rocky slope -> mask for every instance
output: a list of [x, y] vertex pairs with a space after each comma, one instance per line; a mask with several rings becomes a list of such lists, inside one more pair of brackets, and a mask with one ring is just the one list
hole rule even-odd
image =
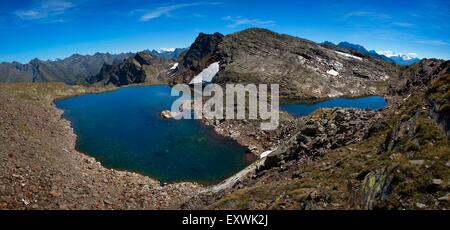
[[87, 78], [86, 82], [90, 84], [94, 84], [98, 83], [106, 85], [111, 84], [118, 86], [143, 83], [166, 83], [168, 82], [167, 78], [171, 71], [170, 68], [174, 65], [174, 61], [157, 57], [145, 51], [137, 53], [134, 57], [130, 57], [123, 61], [123, 62], [111, 65], [106, 63], [102, 68], [99, 74]]
[[390, 84], [389, 89], [390, 94], [395, 94], [399, 95], [406, 96], [419, 92], [423, 92], [430, 86], [431, 82], [440, 76], [444, 75], [449, 73], [450, 61], [445, 61], [434, 59], [424, 59], [422, 62], [415, 64], [403, 69], [401, 73], [400, 78], [397, 84]]
[[[422, 79], [428, 79], [424, 85], [408, 84], [402, 81], [392, 87], [404, 92], [411, 92], [403, 96], [396, 94], [390, 98], [390, 107], [381, 111], [373, 111], [349, 109], [325, 109], [317, 111], [309, 116], [295, 119], [289, 118], [282, 122], [280, 130], [286, 131], [278, 144], [268, 141], [266, 134], [257, 131], [258, 126], [250, 123], [242, 129], [233, 130], [230, 136], [258, 146], [258, 143], [273, 143], [264, 147], [274, 150], [265, 157], [259, 160], [242, 172], [218, 185], [211, 187], [178, 207], [188, 209], [356, 209], [450, 209], [450, 150], [448, 132], [448, 97], [449, 77], [445, 61], [432, 60], [434, 71], [430, 71], [430, 61], [426, 60], [416, 65], [404, 70], [404, 74], [418, 73], [416, 77]], [[225, 127], [231, 123], [216, 123], [216, 127]], [[259, 153], [268, 149], [259, 149]], [[232, 128], [239, 125], [231, 124]], [[285, 126], [295, 126], [290, 129]]]
[[445, 61], [434, 59], [426, 59], [421, 62], [403, 70], [401, 76], [401, 80], [389, 86], [389, 91], [394, 94], [410, 97], [419, 93], [425, 94], [430, 112], [431, 117], [432, 116], [442, 129], [448, 135], [450, 130], [449, 123], [450, 117], [449, 113], [450, 103], [449, 83], [450, 73], [450, 61]]
[[54, 81], [59, 82], [63, 82], [69, 84], [74, 84], [83, 82], [85, 77], [97, 74], [105, 63], [110, 64], [120, 62], [126, 58], [134, 54], [128, 53], [124, 53], [115, 55], [107, 53], [105, 54], [101, 53], [97, 53], [93, 55], [82, 55], [76, 54], [62, 60], [50, 61], [43, 61], [35, 59], [26, 64], [21, 64], [17, 62], [9, 63], [0, 63], [0, 82], [50, 82]]
[[108, 90], [113, 88], [89, 88], [52, 83], [36, 83], [34, 84], [0, 84], [0, 209], [159, 209], [171, 206], [199, 190], [201, 186], [191, 183], [181, 183], [166, 185], [162, 185], [157, 181], [135, 173], [114, 170], [105, 168], [93, 158], [85, 155], [75, 150], [75, 143], [76, 137], [68, 121], [61, 118], [62, 111], [56, 109], [53, 105], [53, 99], [85, 93]]
[[397, 77], [399, 70], [397, 66], [372, 57], [343, 50], [329, 49], [310, 41], [261, 29], [250, 29], [224, 36], [217, 33], [212, 35], [200, 34], [184, 57], [173, 79], [173, 83], [181, 82], [188, 83], [197, 74], [214, 62], [220, 62], [220, 71], [213, 81], [217, 83], [280, 83], [281, 96], [291, 98], [318, 98], [344, 96], [356, 96], [378, 94], [383, 92], [385, 83], [388, 79]]

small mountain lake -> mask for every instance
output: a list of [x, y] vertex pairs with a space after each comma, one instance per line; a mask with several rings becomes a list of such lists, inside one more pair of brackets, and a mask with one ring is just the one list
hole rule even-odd
[[[256, 157], [246, 151], [248, 150], [231, 139], [217, 135], [212, 128], [204, 125], [197, 120], [177, 120], [163, 119], [159, 116], [162, 110], [170, 110], [172, 104], [177, 98], [170, 95], [172, 89], [168, 86], [136, 86], [122, 88], [116, 91], [97, 94], [88, 94], [55, 101], [56, 106], [64, 111], [64, 117], [70, 121], [78, 137], [76, 145], [77, 150], [94, 157], [106, 167], [136, 172], [155, 178], [163, 182], [192, 181], [209, 184], [218, 182], [244, 168], [254, 161]], [[294, 103], [282, 104], [281, 109], [298, 116], [304, 116], [319, 108], [326, 107], [351, 107], [377, 109], [387, 107], [384, 97], [375, 97], [349, 99], [341, 98], [313, 103], [298, 102]]]
[[161, 111], [170, 109], [173, 101], [178, 98], [170, 96], [171, 90], [170, 86], [139, 86], [122, 88], [116, 91], [97, 94], [89, 94], [56, 101], [55, 103], [57, 107], [64, 110], [64, 117], [72, 122], [71, 124], [78, 136], [76, 149], [94, 157], [106, 167], [136, 172], [153, 177], [163, 182], [188, 181], [194, 181], [202, 183], [213, 183], [221, 180], [244, 168], [255, 160], [254, 155], [246, 153], [247, 149], [230, 139], [217, 135], [212, 128], [202, 124], [197, 120], [171, 120], [159, 118]]
[[320, 101], [311, 102], [301, 101], [291, 101], [283, 102], [280, 106], [280, 110], [285, 111], [295, 116], [306, 116], [311, 113], [318, 109], [323, 108], [327, 108], [344, 107], [353, 108], [368, 109], [377, 110], [385, 108], [389, 105], [388, 104], [385, 98], [381, 96], [366, 96], [368, 97], [352, 98], [338, 98]]

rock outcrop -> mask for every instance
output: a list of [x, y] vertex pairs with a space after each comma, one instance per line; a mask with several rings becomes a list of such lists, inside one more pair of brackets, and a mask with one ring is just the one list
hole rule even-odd
[[438, 78], [432, 83], [431, 87], [427, 90], [426, 94], [427, 100], [429, 106], [430, 114], [434, 119], [440, 126], [443, 131], [449, 136], [450, 134], [450, 70], [449, 65], [450, 67], [450, 61], [447, 60], [445, 70], [443, 70]]
[[392, 169], [383, 168], [369, 173], [365, 176], [361, 186], [359, 190], [355, 195], [355, 199], [356, 201], [355, 205], [359, 206], [359, 208], [371, 210], [377, 208], [381, 208], [386, 204], [384, 204], [391, 194], [393, 188], [392, 184], [393, 176]]
[[376, 111], [349, 109], [342, 109], [338, 108], [329, 110], [319, 111], [314, 114], [303, 119], [300, 123], [300, 131], [294, 135], [291, 139], [281, 145], [273, 152], [269, 155], [259, 170], [265, 170], [279, 166], [289, 161], [299, 159], [303, 157], [315, 158], [323, 156], [325, 150], [333, 149], [359, 142], [369, 137], [374, 132], [374, 124], [381, 118], [381, 114]]
[[180, 83], [189, 83], [195, 75], [199, 74], [202, 70], [206, 68], [211, 64], [221, 59], [219, 55], [217, 47], [222, 40], [224, 36], [220, 33], [216, 33], [211, 35], [200, 33], [199, 35], [186, 53], [183, 57], [179, 66], [177, 72], [174, 73], [174, 77], [172, 81], [173, 84]]
[[171, 110], [165, 110], [160, 113], [161, 118], [168, 119], [172, 119], [179, 115], [179, 113], [170, 111]]

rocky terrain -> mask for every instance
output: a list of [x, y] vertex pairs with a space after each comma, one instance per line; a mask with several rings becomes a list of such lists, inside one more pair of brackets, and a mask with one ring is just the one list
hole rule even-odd
[[107, 53], [97, 53], [93, 55], [83, 55], [75, 54], [63, 60], [48, 61], [44, 61], [37, 59], [35, 59], [26, 64], [22, 64], [17, 62], [9, 63], [0, 63], [0, 83], [5, 82], [50, 82], [54, 81], [59, 82], [63, 82], [67, 84], [75, 84], [84, 82], [84, 78], [99, 73], [104, 64], [111, 64], [121, 62], [128, 57], [134, 55], [130, 53], [124, 53], [115, 55]]
[[61, 118], [62, 111], [56, 109], [53, 104], [53, 99], [87, 93], [91, 93], [114, 89], [112, 88], [87, 88], [79, 86], [67, 86], [61, 83], [37, 83], [33, 84], [0, 84], [0, 209], [161, 209], [179, 202], [189, 195], [195, 193], [201, 189], [199, 185], [191, 183], [181, 183], [166, 185], [162, 185], [157, 181], [135, 173], [115, 170], [105, 168], [93, 158], [75, 150], [76, 137], [68, 121]]

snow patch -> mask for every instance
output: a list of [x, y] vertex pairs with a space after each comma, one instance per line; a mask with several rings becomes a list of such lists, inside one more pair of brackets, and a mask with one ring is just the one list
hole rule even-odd
[[263, 152], [260, 156], [260, 159], [264, 158], [271, 154], [273, 151], [274, 150], [271, 150]]
[[215, 62], [210, 65], [199, 74], [193, 78], [189, 84], [197, 84], [205, 82], [211, 82], [212, 80], [216, 75], [219, 71], [220, 67], [219, 62]]
[[419, 58], [419, 55], [416, 53], [409, 53], [405, 54], [401, 53], [397, 53], [390, 51], [375, 51], [377, 54], [382, 55], [383, 55], [390, 58], [394, 57], [398, 57], [404, 59], [402, 60], [408, 61], [414, 59]]
[[175, 50], [175, 48], [160, 48], [156, 51], [159, 53], [170, 52], [174, 52]]
[[172, 67], [171, 66], [170, 70], [174, 70], [178, 67], [179, 63], [174, 63]]
[[338, 72], [333, 69], [330, 70], [329, 71], [328, 69], [327, 74], [334, 76], [338, 76], [339, 74], [339, 72]]
[[333, 51], [340, 55], [351, 58], [362, 61], [363, 59], [360, 57], [355, 56], [350, 54], [337, 51]]

